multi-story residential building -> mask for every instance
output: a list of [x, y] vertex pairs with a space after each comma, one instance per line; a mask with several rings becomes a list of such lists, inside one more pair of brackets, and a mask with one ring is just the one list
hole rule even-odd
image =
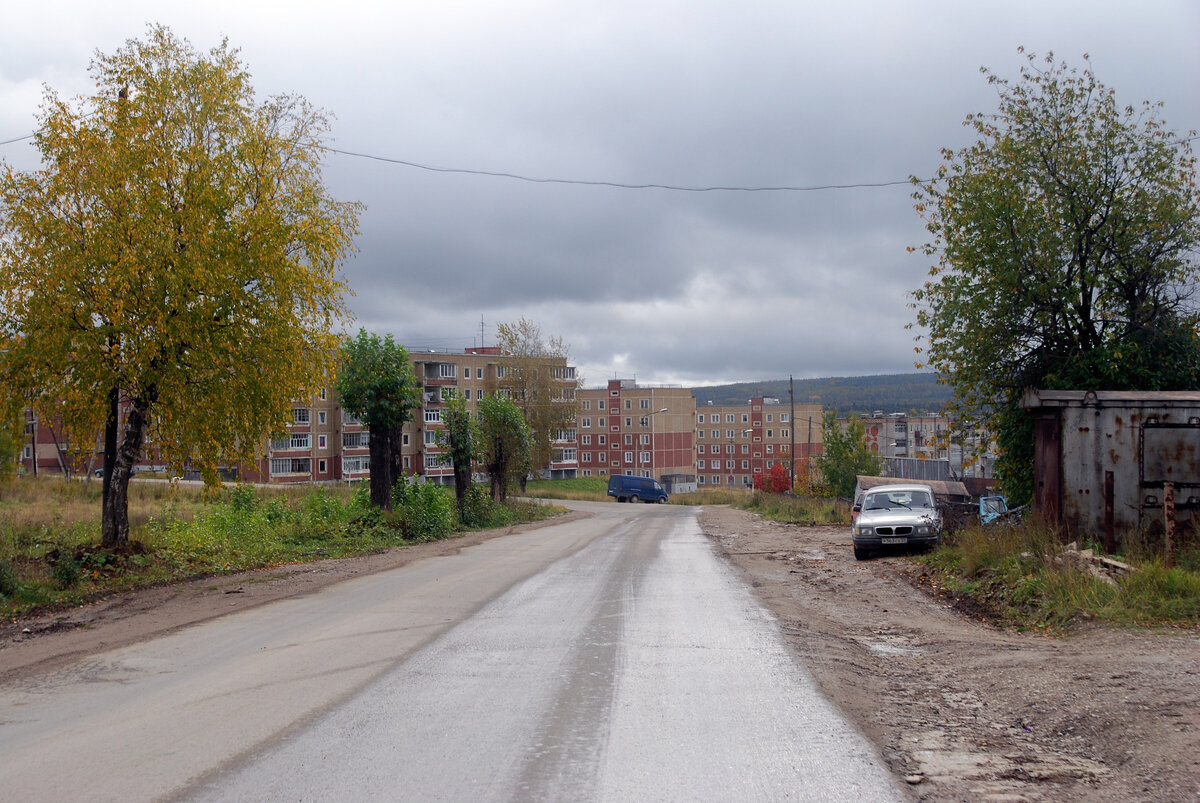
[[[996, 455], [992, 438], [983, 430], [971, 429], [960, 432], [955, 420], [942, 416], [914, 416], [901, 413], [886, 414], [877, 411], [863, 422], [868, 447], [888, 461], [889, 470], [893, 475], [943, 479], [991, 476]], [[932, 468], [922, 466], [920, 471], [911, 471], [906, 461], [945, 464], [940, 473], [932, 473]]]
[[[496, 347], [478, 347], [459, 352], [431, 350], [411, 355], [421, 397], [421, 408], [414, 413], [413, 420], [404, 427], [403, 468], [438, 482], [453, 483], [452, 467], [444, 461], [445, 450], [438, 445], [438, 433], [445, 429], [442, 416], [446, 400], [453, 395], [464, 399], [472, 411], [485, 394], [501, 388], [513, 361]], [[535, 468], [553, 479], [576, 477], [578, 468], [576, 430], [568, 426], [552, 433], [552, 447], [549, 466]], [[577, 390], [576, 369], [561, 358], [546, 358], [551, 364], [552, 379], [558, 386], [556, 403], [575, 404]]]
[[694, 475], [693, 448], [695, 401], [690, 389], [674, 386], [639, 386], [633, 379], [615, 379], [608, 382], [606, 387], [583, 389], [578, 392], [580, 407], [577, 431], [579, 472], [584, 476], [606, 476], [612, 474], [632, 474], [660, 479], [668, 475]]
[[783, 464], [791, 472], [793, 452], [797, 461], [807, 461], [809, 457], [822, 452], [821, 425], [822, 409], [820, 405], [806, 404], [795, 406], [794, 419], [791, 405], [782, 405], [778, 399], [759, 397], [738, 405], [715, 405], [711, 403], [696, 407], [695, 468], [698, 486], [752, 487], [756, 475], [767, 473], [775, 464]]

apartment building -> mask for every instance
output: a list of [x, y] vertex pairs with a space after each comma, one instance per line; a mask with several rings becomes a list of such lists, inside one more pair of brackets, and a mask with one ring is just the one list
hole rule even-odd
[[632, 474], [660, 479], [667, 475], [694, 475], [693, 449], [695, 410], [695, 400], [690, 389], [676, 386], [640, 386], [632, 379], [613, 379], [603, 388], [582, 389], [577, 393], [580, 405], [578, 424], [578, 465], [581, 476], [606, 476], [612, 474]]
[[698, 487], [752, 487], [756, 475], [767, 473], [775, 464], [784, 464], [790, 472], [793, 452], [797, 461], [807, 461], [809, 457], [822, 452], [821, 426], [822, 410], [821, 405], [807, 404], [793, 406], [781, 404], [777, 398], [757, 397], [737, 405], [717, 405], [709, 403], [695, 408], [695, 470]]

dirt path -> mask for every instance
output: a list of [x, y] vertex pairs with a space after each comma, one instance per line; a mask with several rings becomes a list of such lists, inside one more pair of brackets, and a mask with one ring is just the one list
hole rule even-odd
[[[790, 643], [829, 696], [877, 745], [896, 774], [909, 779], [915, 798], [931, 801], [991, 800], [1186, 801], [1200, 800], [1200, 632], [1143, 633], [1088, 627], [1061, 638], [1006, 632], [975, 620], [907, 582], [901, 558], [883, 558], [860, 564], [852, 558], [846, 528], [802, 528], [777, 524], [728, 508], [705, 508], [700, 525], [774, 613]], [[120, 595], [81, 608], [0, 626], [0, 681], [76, 660], [82, 656], [135, 642], [229, 613], [294, 595], [312, 593], [331, 583], [456, 551], [515, 529], [483, 532], [356, 559], [328, 561], [218, 577]]]
[[913, 586], [906, 578], [907, 561], [892, 556], [861, 563], [852, 557], [847, 528], [785, 526], [728, 508], [706, 508], [700, 518], [703, 529], [777, 617], [790, 643], [830, 697], [879, 745], [887, 761], [921, 801], [985, 800], [1194, 801], [1200, 798], [1200, 633], [1195, 631], [1146, 633], [1089, 626], [1058, 638], [999, 630], [952, 608], [949, 603]]

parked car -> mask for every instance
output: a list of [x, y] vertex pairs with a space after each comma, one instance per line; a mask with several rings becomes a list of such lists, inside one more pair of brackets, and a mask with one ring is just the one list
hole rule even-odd
[[631, 475], [615, 474], [610, 476], [607, 495], [616, 498], [618, 502], [642, 502], [665, 503], [668, 498], [668, 494], [658, 481], [651, 478]]
[[941, 519], [935, 495], [930, 486], [919, 484], [874, 486], [863, 494], [860, 510], [852, 526], [852, 540], [855, 559], [864, 560], [885, 547], [898, 546], [932, 549], [938, 544], [941, 532]]

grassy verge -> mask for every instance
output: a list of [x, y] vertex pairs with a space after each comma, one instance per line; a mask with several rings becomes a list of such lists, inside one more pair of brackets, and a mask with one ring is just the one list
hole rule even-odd
[[576, 477], [578, 478], [528, 481], [524, 495], [531, 498], [560, 499], [580, 501], [605, 501], [609, 499], [607, 495], [608, 481], [607, 477]]
[[967, 602], [996, 622], [1021, 629], [1060, 629], [1075, 621], [1093, 620], [1116, 625], [1200, 627], [1200, 549], [1193, 544], [1179, 554], [1176, 568], [1167, 569], [1153, 552], [1133, 545], [1119, 558], [1133, 568], [1129, 572], [1105, 580], [1089, 569], [1089, 564], [1066, 553], [1053, 529], [1033, 523], [1012, 527], [968, 527], [946, 538], [940, 549], [917, 560], [927, 569], [921, 579], [937, 591]]
[[189, 578], [306, 561], [362, 555], [419, 542], [448, 537], [461, 530], [485, 529], [547, 518], [563, 510], [551, 505], [523, 502], [495, 506], [482, 489], [472, 489], [464, 522], [458, 518], [452, 490], [425, 484], [397, 490], [394, 511], [384, 512], [367, 506], [365, 485], [353, 490], [342, 487], [253, 488], [233, 485], [214, 495], [165, 483], [132, 483], [130, 490], [131, 539], [128, 547], [114, 552], [100, 549], [100, 483], [67, 482], [48, 478], [23, 478], [0, 488], [0, 618], [9, 619], [41, 609], [72, 606], [107, 593]]

